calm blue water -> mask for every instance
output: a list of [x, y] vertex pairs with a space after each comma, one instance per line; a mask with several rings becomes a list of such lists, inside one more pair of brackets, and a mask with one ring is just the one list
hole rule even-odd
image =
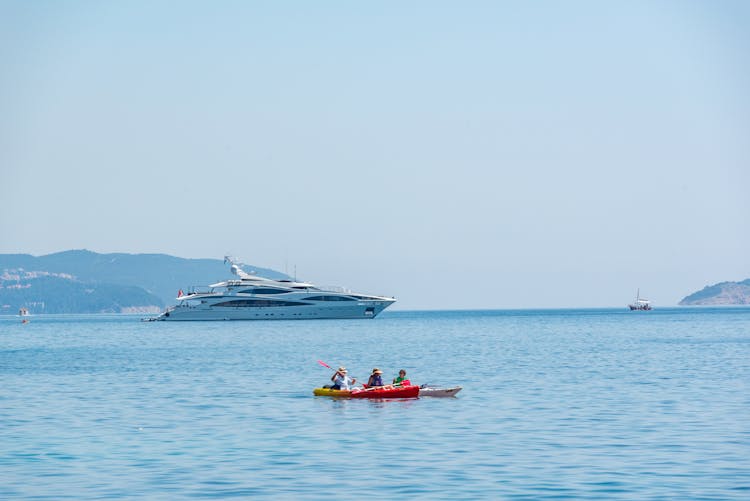
[[[23, 326], [17, 317], [0, 317], [0, 499], [129, 498], [163, 499], [248, 497], [329, 499], [378, 498], [591, 499], [750, 499], [750, 308], [661, 309], [650, 312], [603, 310], [436, 312], [387, 312], [375, 320], [177, 323], [142, 323], [130, 316], [38, 316]], [[315, 362], [320, 358], [331, 365], [345, 364], [353, 375], [364, 379], [376, 365], [391, 379], [403, 367], [413, 382], [465, 386], [457, 398], [395, 401], [334, 400], [311, 395], [312, 388], [327, 383], [330, 373]]]

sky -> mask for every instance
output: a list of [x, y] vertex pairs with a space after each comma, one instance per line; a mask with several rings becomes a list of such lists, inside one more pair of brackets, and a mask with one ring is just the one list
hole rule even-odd
[[668, 306], [708, 284], [750, 277], [750, 1], [592, 1], [176, 2], [154, 1], [102, 2], [0, 1], [0, 253], [44, 254], [82, 248], [98, 252], [163, 253], [189, 258], [222, 258], [227, 252], [250, 264], [295, 273], [300, 279], [397, 297], [399, 309], [624, 307], [639, 290], [657, 306]]

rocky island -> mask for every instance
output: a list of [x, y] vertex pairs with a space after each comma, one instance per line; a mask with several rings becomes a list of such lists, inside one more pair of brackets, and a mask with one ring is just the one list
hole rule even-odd
[[708, 286], [701, 290], [687, 296], [680, 301], [678, 305], [746, 305], [750, 304], [750, 278], [740, 282], [723, 282]]

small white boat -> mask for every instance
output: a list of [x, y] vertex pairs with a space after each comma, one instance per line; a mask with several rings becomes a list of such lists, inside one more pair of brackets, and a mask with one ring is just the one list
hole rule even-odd
[[646, 311], [653, 310], [649, 300], [640, 297], [639, 290], [638, 288], [636, 299], [634, 303], [628, 305], [631, 311]]
[[458, 386], [447, 388], [432, 387], [427, 385], [421, 385], [419, 393], [419, 397], [452, 397], [456, 395], [463, 387]]

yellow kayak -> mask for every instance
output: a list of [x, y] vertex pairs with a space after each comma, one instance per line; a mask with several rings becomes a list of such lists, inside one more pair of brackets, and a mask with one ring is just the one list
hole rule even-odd
[[344, 397], [350, 397], [352, 392], [349, 390], [338, 390], [327, 388], [315, 388], [313, 392], [316, 396]]

